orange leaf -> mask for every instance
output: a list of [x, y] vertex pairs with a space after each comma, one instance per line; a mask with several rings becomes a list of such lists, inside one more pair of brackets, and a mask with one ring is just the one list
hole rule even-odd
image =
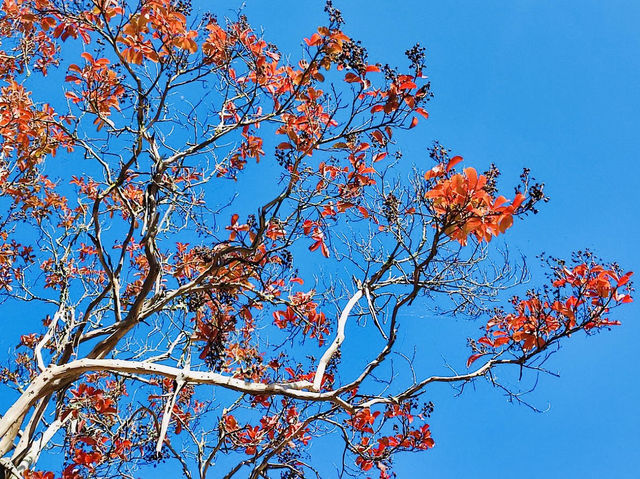
[[465, 176], [468, 178], [469, 182], [469, 187], [471, 188], [475, 188], [477, 184], [478, 179], [476, 170], [472, 167], [469, 167], [464, 169]]
[[512, 215], [506, 215], [502, 218], [501, 218], [498, 226], [499, 230], [501, 233], [505, 233], [506, 230], [513, 225], [513, 219]]
[[438, 165], [433, 168], [432, 169], [425, 173], [424, 177], [427, 181], [431, 179], [442, 175], [443, 173], [443, 169], [442, 165]]
[[429, 116], [427, 111], [420, 107], [414, 109], [415, 112], [421, 115], [426, 119], [428, 119]]
[[87, 52], [83, 52], [80, 56], [90, 63], [93, 63], [94, 61], [92, 55]]
[[464, 160], [463, 159], [461, 156], [453, 156], [455, 157], [451, 158], [446, 167], [446, 172], [448, 173], [454, 166]]
[[498, 196], [500, 197], [496, 198], [492, 207], [493, 209], [497, 209], [508, 201], [504, 196]]
[[520, 194], [522, 193], [517, 193], [517, 194], [513, 201], [512, 202], [512, 206], [515, 210], [516, 209], [522, 204], [525, 199], [524, 195]]
[[314, 33], [311, 37], [310, 39], [305, 38], [304, 40], [308, 47], [316, 46], [322, 42], [322, 37], [318, 33]]

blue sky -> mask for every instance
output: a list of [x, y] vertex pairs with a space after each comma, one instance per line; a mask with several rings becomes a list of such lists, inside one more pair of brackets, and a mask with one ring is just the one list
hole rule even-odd
[[[436, 138], [465, 159], [466, 164], [482, 170], [493, 162], [503, 171], [503, 186], [515, 184], [522, 167], [529, 167], [537, 179], [544, 181], [551, 201], [542, 207], [540, 214], [518, 222], [505, 237], [514, 253], [524, 253], [535, 267], [535, 256], [542, 252], [567, 257], [573, 249], [590, 248], [607, 260], [617, 260], [625, 270], [640, 272], [640, 256], [634, 246], [640, 234], [637, 209], [640, 169], [637, 156], [640, 149], [640, 1], [501, 0], [451, 0], [443, 1], [333, 0], [346, 19], [345, 33], [364, 42], [371, 61], [407, 66], [403, 52], [418, 41], [427, 48], [427, 71], [436, 97], [428, 107], [431, 116], [408, 135], [400, 135], [405, 161], [430, 168], [425, 150]], [[436, 447], [425, 453], [403, 455], [395, 461], [398, 478], [547, 478], [583, 477], [635, 478], [640, 467], [639, 411], [640, 389], [635, 380], [640, 331], [638, 302], [616, 312], [623, 325], [593, 337], [573, 337], [547, 365], [562, 377], [543, 376], [528, 400], [546, 413], [538, 414], [525, 407], [511, 404], [499, 391], [480, 381], [458, 397], [449, 386], [439, 386], [428, 392], [436, 407], [430, 421]], [[322, 0], [247, 0], [245, 10], [253, 27], [263, 26], [266, 39], [296, 60], [301, 52], [300, 41], [325, 22]], [[424, 330], [426, 358], [419, 361], [425, 375], [442, 369], [444, 359], [463, 363], [468, 354], [464, 338], [477, 335], [477, 326], [463, 319], [426, 318], [409, 332]], [[241, 1], [198, 1], [222, 16], [232, 14]], [[16, 341], [0, 337], [3, 349]], [[532, 287], [544, 280], [533, 277]], [[442, 342], [439, 337], [457, 338]]]
[[[535, 176], [544, 182], [551, 200], [538, 215], [517, 223], [506, 238], [512, 248], [527, 255], [532, 263], [540, 252], [567, 257], [572, 250], [589, 247], [608, 260], [616, 260], [627, 270], [640, 271], [640, 257], [635, 246], [639, 234], [637, 200], [639, 186], [640, 115], [640, 3], [635, 1], [491, 0], [406, 1], [353, 0], [333, 2], [344, 12], [347, 34], [363, 41], [372, 60], [402, 65], [404, 51], [417, 41], [427, 47], [427, 63], [435, 97], [429, 108], [430, 116], [401, 145], [407, 161], [425, 162], [425, 148], [436, 138], [479, 169], [494, 161], [501, 169], [506, 184], [514, 183], [523, 165], [531, 168]], [[458, 398], [447, 385], [433, 391], [436, 409], [430, 421], [437, 446], [425, 454], [404, 456], [396, 460], [398, 477], [437, 477], [548, 478], [581, 477], [633, 478], [640, 469], [639, 410], [640, 389], [635, 378], [640, 330], [637, 302], [617, 312], [623, 325], [593, 337], [573, 337], [548, 365], [562, 377], [543, 376], [528, 400], [547, 413], [538, 414], [525, 407], [510, 404], [500, 392], [481, 382]], [[252, 25], [264, 25], [266, 38], [294, 56], [300, 52], [299, 41], [323, 21], [322, 1], [248, 1], [246, 11]], [[469, 329], [463, 319], [437, 323], [435, 327]], [[533, 277], [532, 286], [543, 280]]]

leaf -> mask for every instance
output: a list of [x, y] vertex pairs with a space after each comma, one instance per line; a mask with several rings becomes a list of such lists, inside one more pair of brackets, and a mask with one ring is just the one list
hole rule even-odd
[[385, 143], [385, 138], [383, 134], [380, 130], [375, 130], [375, 131], [371, 133], [371, 135], [378, 143], [383, 144]]
[[428, 181], [432, 179], [433, 178], [443, 175], [444, 171], [442, 165], [437, 165], [425, 173], [424, 178]]
[[522, 193], [517, 193], [513, 201], [512, 202], [512, 206], [515, 210], [516, 209], [522, 204], [525, 199], [524, 195], [520, 194]]
[[385, 157], [386, 159], [387, 154], [386, 152], [382, 152], [380, 153], [376, 153], [378, 154], [374, 155], [373, 160], [374, 163], [383, 160]]
[[348, 83], [362, 83], [362, 79], [357, 75], [351, 72], [348, 72], [345, 76], [345, 81]]
[[453, 156], [455, 157], [451, 158], [447, 165], [445, 170], [447, 173], [456, 165], [462, 161], [463, 161], [463, 158], [460, 156]]
[[428, 119], [429, 115], [427, 111], [420, 107], [418, 107], [414, 109], [414, 111], [422, 116], [426, 119]]
[[467, 178], [469, 183], [469, 187], [472, 189], [476, 187], [478, 180], [478, 178], [476, 170], [472, 167], [469, 167], [464, 169], [464, 173]]
[[322, 36], [317, 33], [314, 33], [311, 37], [310, 39], [305, 38], [304, 40], [306, 44], [310, 47], [319, 45], [322, 41]]
[[350, 37], [347, 36], [347, 35], [340, 31], [335, 31], [331, 36], [332, 39], [342, 41], [350, 41]]
[[486, 354], [487, 353], [476, 353], [478, 354], [474, 354], [469, 357], [466, 363], [467, 368], [469, 368], [471, 365], [473, 363], [479, 358]]
[[413, 118], [409, 127], [409, 129], [413, 128], [418, 124], [418, 120], [417, 117], [413, 117]]
[[494, 210], [498, 208], [508, 202], [508, 200], [503, 196], [498, 196], [500, 197], [496, 198], [494, 202], [492, 207]]
[[358, 209], [365, 219], [369, 217], [369, 213], [368, 210], [361, 206], [358, 206]]
[[498, 226], [500, 233], [505, 233], [505, 231], [513, 225], [513, 216], [509, 214], [510, 215], [506, 215], [500, 219]]
[[94, 60], [92, 55], [87, 52], [83, 52], [80, 56], [90, 63], [94, 63]]
[[415, 109], [415, 100], [413, 96], [409, 95], [406, 95], [404, 99], [405, 103], [413, 110]]
[[617, 287], [623, 286], [623, 285], [627, 284], [627, 283], [633, 274], [633, 272], [628, 272], [620, 278], [617, 282]]
[[293, 149], [294, 147], [291, 143], [287, 142], [281, 142], [276, 148], [280, 150], [282, 150]]

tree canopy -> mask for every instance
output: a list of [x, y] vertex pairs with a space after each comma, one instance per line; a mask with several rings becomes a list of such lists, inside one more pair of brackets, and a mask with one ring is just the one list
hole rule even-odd
[[[3, 0], [0, 9], [0, 292], [6, 305], [23, 303], [26, 328], [0, 373], [2, 394], [14, 398], [0, 419], [0, 458], [6, 477], [43, 478], [136, 477], [160, 462], [171, 461], [185, 477], [311, 477], [322, 474], [322, 462], [309, 453], [315, 441], [340, 443], [342, 472], [358, 477], [392, 478], [393, 456], [432, 449], [430, 386], [436, 383], [466, 384], [482, 377], [518, 398], [517, 385], [501, 383], [493, 374], [497, 368], [513, 368], [521, 377], [543, 371], [546, 358], [565, 340], [620, 324], [609, 313], [631, 300], [631, 273], [584, 250], [566, 260], [543, 256], [548, 275], [500, 307], [504, 292], [527, 279], [526, 265], [494, 247], [495, 241], [547, 199], [543, 188], [525, 168], [512, 193], [499, 193], [497, 166], [481, 173], [437, 142], [430, 147], [431, 165], [408, 168], [396, 141], [428, 117], [427, 105], [432, 96], [423, 46], [409, 48], [404, 68], [369, 59], [365, 46], [350, 36], [340, 11], [327, 1], [325, 23], [307, 35], [298, 58], [272, 44], [241, 14], [229, 19], [193, 9], [189, 2], [168, 0]], [[435, 314], [473, 318], [483, 325], [476, 338], [460, 338], [469, 358], [445, 375], [415, 368], [411, 357], [422, 339], [398, 341], [398, 330], [427, 309]], [[62, 158], [73, 158], [73, 168], [55, 167]], [[59, 468], [39, 467], [44, 455]]]

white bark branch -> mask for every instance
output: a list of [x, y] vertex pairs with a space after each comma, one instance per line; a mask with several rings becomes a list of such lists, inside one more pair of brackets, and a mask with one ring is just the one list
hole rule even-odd
[[64, 303], [61, 303], [58, 309], [54, 315], [49, 325], [46, 333], [34, 348], [34, 352], [39, 370], [43, 372], [46, 368], [44, 361], [42, 357], [42, 349], [52, 337], [54, 333], [57, 326], [58, 321], [63, 318], [66, 313], [66, 307]]
[[156, 447], [156, 452], [160, 453], [166, 436], [176, 401], [181, 390], [185, 383], [182, 374], [176, 380], [175, 390], [165, 404], [165, 408], [162, 420]]
[[312, 388], [313, 384], [308, 381], [299, 381], [287, 383], [257, 383], [224, 375], [214, 372], [190, 371], [180, 368], [146, 362], [109, 359], [81, 359], [62, 365], [52, 365], [32, 381], [29, 387], [0, 420], [0, 456], [5, 454], [13, 448], [13, 442], [18, 433], [20, 425], [28, 412], [42, 397], [78, 379], [83, 373], [105, 371], [113, 373], [125, 373], [143, 375], [156, 375], [176, 379], [182, 375], [185, 383], [214, 385], [252, 395], [282, 395], [306, 401], [328, 401], [340, 403], [333, 393], [321, 393], [305, 390]]
[[347, 320], [353, 308], [363, 295], [361, 288], [353, 295], [345, 307], [340, 316], [338, 322], [338, 327], [335, 339], [320, 359], [314, 378], [313, 385], [313, 391], [319, 391], [321, 387], [323, 378], [327, 365], [339, 348], [345, 338], [345, 329]]
[[24, 471], [32, 468], [32, 466], [36, 464], [42, 451], [58, 431], [71, 417], [70, 415], [63, 419], [59, 418], [52, 422], [40, 436], [30, 444], [23, 444], [23, 440], [20, 441], [12, 458], [12, 460], [23, 452], [25, 447], [28, 449], [25, 455], [20, 461], [16, 469], [20, 474], [14, 478], [17, 479], [22, 479]]

